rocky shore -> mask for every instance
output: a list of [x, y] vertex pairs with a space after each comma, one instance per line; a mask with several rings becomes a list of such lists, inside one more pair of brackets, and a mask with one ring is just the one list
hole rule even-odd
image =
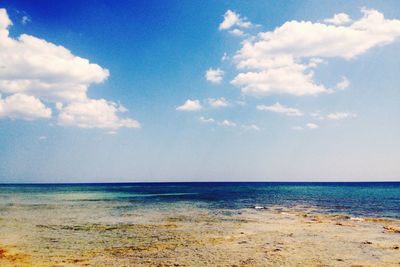
[[126, 214], [125, 222], [109, 223], [100, 222], [96, 223], [53, 223], [10, 220], [6, 217], [0, 218], [0, 266], [191, 266], [400, 266], [400, 220], [379, 218], [357, 218], [346, 215], [323, 214], [315, 210], [275, 207], [265, 208], [234, 210], [185, 209], [163, 210], [140, 214]]

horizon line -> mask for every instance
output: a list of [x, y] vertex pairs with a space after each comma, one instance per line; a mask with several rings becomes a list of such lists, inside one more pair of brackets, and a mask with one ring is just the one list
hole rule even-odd
[[198, 184], [205, 183], [213, 183], [217, 184], [226, 183], [344, 183], [342, 184], [349, 183], [400, 183], [400, 179], [398, 180], [385, 180], [381, 181], [375, 180], [358, 180], [344, 181], [340, 180], [318, 181], [303, 180], [295, 181], [287, 180], [279, 181], [275, 180], [269, 181], [220, 181], [159, 181], [115, 181], [93, 182], [0, 182], [0, 186], [3, 185], [76, 185], [83, 184], [81, 185], [100, 184], [183, 184], [194, 183]]

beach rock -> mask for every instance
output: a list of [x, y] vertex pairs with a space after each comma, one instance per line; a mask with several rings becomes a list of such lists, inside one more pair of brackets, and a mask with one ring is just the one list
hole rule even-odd
[[392, 224], [397, 222], [396, 220], [385, 218], [376, 218], [372, 217], [370, 218], [365, 218], [364, 220], [368, 222], [372, 222], [386, 224]]
[[6, 252], [4, 249], [0, 248], [0, 259], [3, 258]]
[[321, 216], [311, 216], [313, 217], [308, 217], [310, 218], [308, 222], [309, 223], [322, 223], [323, 221]]
[[255, 261], [256, 263], [255, 259], [251, 258], [247, 258], [246, 260], [242, 260], [240, 261], [241, 265], [247, 265], [251, 266], [254, 265]]
[[400, 227], [388, 226], [384, 226], [386, 227], [382, 227], [388, 232], [397, 233], [400, 233]]
[[347, 220], [351, 219], [351, 217], [347, 215], [336, 215], [332, 216], [334, 219], [339, 220]]

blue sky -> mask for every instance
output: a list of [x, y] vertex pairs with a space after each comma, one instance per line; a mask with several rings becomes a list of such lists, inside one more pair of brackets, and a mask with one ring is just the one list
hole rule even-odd
[[88, 182], [121, 181], [304, 181], [400, 180], [400, 59], [400, 4], [396, 1], [289, 1], [120, 1], [14, 1], [0, 2], [0, 149], [0, 182]]

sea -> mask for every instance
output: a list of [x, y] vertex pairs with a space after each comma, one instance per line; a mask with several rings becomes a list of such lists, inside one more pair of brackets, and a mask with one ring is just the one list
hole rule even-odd
[[12, 211], [25, 210], [25, 211], [36, 210], [36, 216], [40, 216], [41, 212], [48, 214], [52, 212], [63, 213], [78, 208], [85, 213], [101, 209], [116, 217], [129, 211], [134, 210], [171, 209], [175, 207], [184, 205], [213, 210], [213, 209], [236, 210], [258, 207], [302, 207], [316, 209], [320, 212], [344, 214], [362, 217], [377, 217], [400, 218], [400, 182], [348, 182], [344, 183], [332, 182], [185, 182], [181, 183], [101, 183], [87, 184], [83, 183], [75, 184], [0, 184], [0, 212], [3, 216]]

